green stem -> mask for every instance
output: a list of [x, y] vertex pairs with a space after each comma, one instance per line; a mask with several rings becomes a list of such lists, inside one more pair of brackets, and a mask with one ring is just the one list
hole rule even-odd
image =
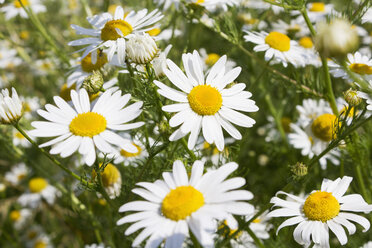
[[[327, 58], [326, 58], [322, 56], [321, 58], [323, 71], [324, 75], [326, 94], [328, 102], [329, 102], [333, 112], [337, 117], [338, 115], [338, 110], [335, 98], [333, 91], [331, 77], [329, 71]], [[312, 36], [314, 37], [316, 36], [316, 32], [314, 27], [311, 22], [308, 16], [306, 8], [303, 8], [301, 11], [302, 16], [303, 16]]]
[[80, 0], [80, 1], [83, 6], [83, 8], [85, 12], [88, 17], [92, 16], [92, 12], [87, 1], [88, 0]]
[[358, 21], [354, 19], [356, 19], [356, 18], [359, 14], [367, 5], [370, 1], [371, 0], [365, 0], [354, 13], [351, 18], [351, 21], [352, 19], [355, 24], [355, 21]]
[[69, 66], [70, 66], [70, 64], [69, 60], [66, 56], [64, 52], [59, 49], [55, 42], [44, 27], [38, 18], [32, 11], [32, 9], [24, 6], [22, 1], [20, 0], [18, 0], [22, 7], [26, 12], [30, 19], [32, 23], [36, 28], [39, 32], [52, 47], [55, 52], [60, 58], [61, 60]]
[[258, 247], [262, 248], [266, 248], [265, 247], [261, 241], [255, 234], [251, 229], [248, 225], [248, 227], [246, 229], [248, 233], [252, 238]]
[[73, 172], [66, 167], [62, 165], [59, 161], [52, 156], [46, 151], [42, 148], [39, 147], [37, 143], [30, 138], [24, 130], [20, 127], [18, 123], [17, 122], [14, 126], [32, 145], [40, 151], [55, 164], [63, 170], [68, 174], [81, 182], [81, 183], [89, 188], [93, 188], [93, 184], [90, 183]]

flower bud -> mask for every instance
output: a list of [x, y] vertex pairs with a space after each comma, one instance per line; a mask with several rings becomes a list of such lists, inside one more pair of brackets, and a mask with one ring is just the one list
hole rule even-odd
[[331, 57], [342, 58], [351, 52], [357, 49], [359, 44], [359, 40], [357, 32], [352, 26], [349, 22], [343, 19], [336, 19], [331, 21], [331, 23], [325, 23], [325, 22], [318, 24], [317, 29], [318, 32], [315, 38], [315, 46], [318, 51], [322, 56], [327, 57]]
[[88, 76], [84, 81], [82, 85], [83, 88], [86, 89], [89, 94], [96, 94], [100, 92], [102, 88], [103, 84], [103, 79], [102, 74], [98, 71], [93, 71], [93, 74]]
[[362, 99], [358, 96], [358, 92], [354, 90], [350, 89], [349, 89], [345, 92], [344, 93], [344, 98], [345, 100], [350, 106], [355, 107], [359, 105], [362, 101]]
[[143, 34], [135, 34], [130, 36], [128, 41], [126, 44], [126, 52], [129, 60], [134, 63], [139, 64], [146, 64], [153, 60], [154, 59], [158, 52], [158, 48], [154, 40], [149, 34], [145, 33]]
[[308, 171], [308, 169], [306, 165], [300, 162], [297, 162], [295, 165], [291, 166], [291, 170], [295, 177], [302, 177], [307, 175]]

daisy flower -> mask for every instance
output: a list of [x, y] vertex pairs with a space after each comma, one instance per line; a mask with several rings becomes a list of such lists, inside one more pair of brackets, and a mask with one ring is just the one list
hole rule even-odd
[[138, 201], [127, 203], [120, 207], [119, 212], [137, 211], [138, 213], [128, 215], [120, 219], [116, 224], [134, 223], [125, 231], [125, 235], [129, 235], [143, 228], [144, 228], [132, 243], [133, 248], [137, 246], [149, 237], [145, 247], [158, 247], [165, 239], [165, 247], [180, 248], [186, 237], [189, 237], [189, 229], [195, 236], [199, 242], [204, 247], [213, 247], [213, 235], [217, 229], [217, 220], [221, 221], [226, 220], [230, 229], [236, 229], [238, 224], [233, 215], [247, 215], [253, 213], [254, 209], [252, 205], [243, 201], [253, 199], [252, 193], [245, 190], [236, 190], [245, 184], [245, 180], [241, 177], [224, 180], [239, 167], [236, 163], [229, 163], [222, 166], [218, 169], [209, 171], [203, 175], [204, 166], [202, 161], [195, 161], [191, 173], [190, 180], [182, 162], [178, 160], [173, 163], [173, 173], [167, 172], [163, 173], [163, 180], [158, 180], [153, 183], [142, 182], [137, 184], [143, 188], [135, 188], [133, 192], [144, 198], [147, 201]]
[[266, 10], [271, 9], [274, 13], [276, 15], [283, 11], [284, 9], [280, 6], [274, 5], [269, 3], [262, 0], [242, 0], [242, 1], [241, 5], [247, 8], [261, 10], [265, 11]]
[[[270, 201], [275, 207], [279, 207], [268, 214], [269, 217], [291, 217], [280, 225], [277, 230], [277, 234], [283, 227], [297, 225], [294, 231], [293, 235], [296, 242], [307, 247], [313, 242], [318, 247], [330, 247], [329, 242], [329, 229], [335, 234], [341, 245], [345, 245], [348, 240], [344, 227], [347, 229], [350, 235], [354, 234], [356, 230], [355, 225], [351, 222], [356, 222], [362, 226], [365, 232], [369, 229], [370, 225], [369, 221], [365, 218], [356, 214], [349, 212], [361, 212], [368, 213], [372, 211], [372, 205], [368, 205], [364, 200], [361, 195], [355, 194], [345, 195], [346, 192], [353, 178], [347, 176], [334, 180], [324, 179], [320, 190], [314, 191], [308, 196], [305, 199], [297, 196], [280, 191]], [[280, 195], [285, 195], [292, 199], [292, 201], [284, 200], [278, 197]]]
[[13, 144], [16, 146], [20, 146], [26, 148], [30, 147], [31, 145], [31, 143], [18, 131], [14, 129], [13, 132]]
[[[197, 143], [199, 143], [196, 148], [198, 150], [202, 152], [202, 156], [204, 156], [200, 159], [204, 162], [211, 161], [214, 166], [214, 168], [220, 164], [224, 164], [228, 162], [229, 152], [228, 148], [226, 147], [222, 150], [224, 151], [219, 151], [216, 146], [212, 144], [212, 145], [200, 138]], [[224, 141], [225, 145], [229, 145], [235, 142], [236, 141], [232, 138], [225, 138]]]
[[[312, 23], [316, 23], [322, 21], [324, 21], [328, 15], [334, 14], [334, 15], [338, 13], [334, 10], [334, 8], [333, 4], [326, 4], [322, 2], [311, 2], [313, 3], [309, 3], [306, 5], [308, 17]], [[298, 11], [292, 11], [292, 15], [297, 15], [301, 13]], [[298, 19], [299, 20], [303, 20], [301, 21], [305, 22], [302, 16], [301, 15]]]
[[8, 20], [19, 15], [23, 18], [28, 18], [27, 12], [23, 9], [22, 5], [31, 9], [33, 13], [38, 14], [36, 13], [46, 12], [46, 7], [40, 3], [42, 2], [38, 0], [14, 0], [13, 2], [8, 4], [1, 8], [0, 7], [0, 11], [5, 13], [5, 17], [7, 21]]
[[303, 51], [296, 41], [292, 40], [286, 35], [282, 33], [274, 31], [269, 33], [264, 31], [258, 32], [254, 32], [246, 31], [247, 35], [244, 36], [245, 41], [250, 42], [257, 44], [254, 48], [254, 51], [257, 52], [265, 51], [265, 60], [268, 61], [274, 59], [275, 62], [282, 63], [284, 67], [287, 67], [288, 63], [290, 63], [297, 67], [298, 66], [304, 66]]
[[22, 180], [29, 174], [29, 170], [23, 162], [12, 167], [10, 171], [5, 173], [5, 180], [15, 186], [19, 185]]
[[372, 241], [370, 241], [368, 242], [359, 248], [372, 248]]
[[267, 24], [266, 22], [257, 18], [254, 18], [251, 13], [247, 13], [243, 12], [238, 15], [238, 19], [244, 23], [243, 27], [242, 28], [243, 31], [248, 31], [254, 29], [263, 30], [261, 29], [266, 29], [268, 25]]
[[[225, 71], [227, 58], [223, 56], [217, 61], [206, 76], [203, 74], [203, 65], [200, 56], [196, 50], [193, 54], [189, 53], [182, 56], [184, 68], [186, 72], [186, 76], [178, 66], [168, 59], [167, 62], [168, 69], [164, 68], [164, 73], [173, 84], [183, 92], [176, 90], [156, 80], [153, 82], [160, 88], [158, 92], [165, 97], [180, 103], [164, 106], [162, 111], [171, 112], [178, 112], [170, 120], [169, 124], [172, 128], [181, 125], [170, 137], [169, 140], [174, 141], [179, 139], [191, 132], [188, 141], [188, 145], [189, 149], [193, 149], [197, 140], [200, 131], [202, 131], [205, 140], [210, 144], [215, 143], [218, 149], [222, 151], [224, 147], [224, 138], [221, 126], [235, 139], [242, 139], [240, 132], [230, 123], [245, 127], [251, 127], [256, 123], [253, 119], [237, 111], [252, 112], [257, 112], [258, 108], [253, 100], [249, 99], [252, 95], [249, 91], [243, 91], [246, 85], [241, 83], [231, 85], [241, 72], [241, 68], [237, 67], [229, 71]], [[225, 87], [229, 85], [230, 83], [231, 87]]]
[[[103, 171], [104, 172], [101, 172], [102, 183], [105, 190], [111, 199], [113, 199], [119, 196], [121, 192], [122, 179], [121, 176], [120, 172], [115, 166], [110, 163], [108, 163], [105, 167]], [[92, 179], [95, 179], [97, 176], [95, 169], [92, 172]], [[99, 166], [102, 167], [102, 164]]]
[[[206, 49], [203, 48], [199, 50], [199, 53], [201, 58], [204, 63], [203, 69], [206, 70], [212, 67], [221, 57], [219, 54], [215, 53], [207, 53]], [[228, 71], [232, 70], [235, 66], [236, 68], [236, 64], [233, 60], [229, 59], [226, 62], [225, 66], [225, 70]]]
[[18, 230], [24, 227], [24, 226], [31, 217], [32, 215], [32, 211], [29, 209], [23, 208], [25, 209], [17, 210], [13, 210], [9, 213], [9, 217], [11, 221], [12, 221], [15, 228], [16, 229]]
[[[372, 59], [367, 56], [363, 55], [359, 52], [355, 52], [357, 53], [347, 55], [347, 61], [346, 63], [351, 72], [352, 72], [363, 78], [368, 81], [368, 80], [372, 80]], [[335, 77], [340, 77], [350, 82], [354, 82], [353, 81], [348, 74], [343, 68], [343, 67], [333, 62], [329, 62], [330, 69], [330, 73]]]
[[[335, 136], [337, 121], [338, 123], [337, 117], [333, 114], [327, 102], [323, 100], [316, 101], [314, 100], [308, 99], [303, 101], [303, 106], [297, 106], [297, 110], [301, 113], [298, 122], [290, 124], [291, 132], [288, 136], [289, 142], [293, 147], [301, 150], [301, 154], [310, 158], [318, 155], [324, 151]], [[327, 159], [331, 161], [333, 164], [338, 165], [340, 153], [337, 149], [334, 149], [319, 159], [322, 169], [325, 169], [327, 164]]]
[[0, 94], [0, 123], [5, 124], [14, 124], [18, 122], [22, 116], [23, 114], [23, 109], [22, 102], [18, 96], [17, 92], [13, 87], [12, 90], [12, 96], [10, 96], [8, 89], [3, 89]]
[[75, 25], [71, 25], [72, 28], [76, 30], [77, 34], [92, 36], [93, 37], [85, 38], [69, 42], [69, 46], [77, 46], [88, 45], [87, 47], [81, 50], [85, 50], [81, 58], [85, 58], [88, 54], [97, 49], [103, 47], [108, 49], [107, 56], [108, 61], [112, 60], [114, 54], [118, 54], [118, 60], [119, 64], [124, 64], [126, 53], [126, 42], [128, 35], [133, 33], [144, 32], [153, 28], [152, 26], [164, 16], [157, 10], [148, 13], [148, 9], [144, 9], [138, 12], [132, 11], [126, 14], [121, 6], [117, 6], [114, 16], [108, 13], [104, 13], [100, 15], [96, 15], [92, 17], [87, 18], [88, 22], [93, 26], [93, 29], [88, 29]]
[[46, 179], [39, 177], [35, 177], [30, 180], [28, 184], [28, 190], [27, 192], [22, 194], [18, 199], [18, 203], [23, 206], [26, 207], [37, 208], [35, 207], [39, 206], [43, 198], [48, 204], [53, 204], [56, 198], [56, 197], [60, 195], [60, 192], [54, 187], [48, 183]]
[[305, 25], [307, 24], [300, 21], [291, 19], [290, 23], [284, 22], [283, 20], [279, 20], [276, 22], [272, 24], [272, 29], [276, 31], [287, 35], [294, 35], [297, 37], [309, 36], [310, 34], [310, 32], [307, 26]]
[[311, 65], [316, 67], [320, 67], [322, 65], [320, 56], [319, 55], [314, 46], [314, 44], [311, 37], [307, 36], [304, 36], [299, 39], [298, 44], [302, 47], [306, 65]]
[[172, 28], [167, 29], [163, 30], [157, 27], [147, 31], [145, 32], [147, 33], [151, 36], [157, 41], [167, 41], [167, 42], [173, 37], [177, 37], [181, 35], [182, 33], [182, 31], [178, 29], [173, 30]]
[[142, 102], [137, 102], [125, 108], [123, 107], [130, 101], [131, 94], [121, 95], [121, 91], [107, 90], [100, 96], [93, 106], [90, 102], [88, 94], [84, 88], [78, 92], [71, 90], [72, 107], [65, 101], [61, 97], [55, 96], [54, 101], [57, 107], [49, 104], [45, 105], [46, 111], [40, 109], [37, 113], [48, 121], [38, 121], [32, 122], [32, 126], [36, 128], [30, 131], [30, 134], [37, 137], [57, 137], [52, 140], [41, 145], [40, 147], [53, 146], [49, 153], [54, 154], [59, 154], [63, 157], [68, 157], [76, 151], [83, 155], [85, 163], [90, 166], [96, 161], [96, 148], [104, 153], [112, 153], [115, 149], [112, 145], [133, 153], [138, 151], [131, 141], [123, 138], [110, 130], [123, 131], [141, 127], [145, 123], [141, 122], [126, 124], [125, 123], [131, 121], [140, 115], [141, 111]]
[[21, 97], [22, 103], [23, 101], [23, 106], [24, 118], [30, 120], [36, 112], [40, 107], [40, 98], [38, 97]]
[[0, 68], [5, 69], [10, 69], [15, 67], [21, 64], [22, 63], [22, 59], [17, 56], [17, 52], [16, 50], [11, 48], [8, 42], [3, 41], [1, 42], [0, 43]]
[[39, 76], [46, 76], [51, 73], [51, 71], [55, 70], [55, 62], [48, 58], [44, 58], [46, 59], [39, 59], [34, 61], [33, 66], [35, 69], [31, 71], [36, 75]]

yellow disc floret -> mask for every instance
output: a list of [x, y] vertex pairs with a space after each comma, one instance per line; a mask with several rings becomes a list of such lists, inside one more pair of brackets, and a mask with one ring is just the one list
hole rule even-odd
[[308, 49], [313, 47], [313, 43], [311, 38], [306, 36], [304, 37], [303, 37], [299, 40], [299, 44], [303, 47]]
[[311, 8], [309, 10], [313, 12], [324, 12], [325, 10], [325, 4], [322, 2], [315, 2], [311, 4]]
[[207, 85], [200, 85], [195, 87], [194, 87], [188, 95], [187, 97], [191, 108], [193, 111], [200, 115], [213, 115], [218, 112], [222, 105], [222, 97], [219, 91], [215, 88], [211, 86]]
[[35, 242], [34, 247], [35, 248], [46, 248], [47, 246], [48, 245], [44, 242], [40, 240], [40, 241]]
[[338, 215], [340, 211], [340, 205], [336, 198], [329, 192], [318, 191], [309, 195], [306, 200], [303, 206], [303, 211], [305, 215], [309, 220], [325, 222], [332, 219]]
[[124, 36], [128, 35], [133, 32], [133, 27], [127, 22], [123, 20], [111, 20], [106, 23], [104, 27], [101, 31], [101, 39], [105, 41], [110, 40], [116, 40], [122, 36], [117, 33], [116, 29], [119, 29], [123, 35]]
[[29, 6], [30, 4], [28, 0], [16, 0], [13, 2], [14, 6], [14, 7], [18, 8], [22, 8], [22, 4], [24, 6]]
[[372, 66], [367, 65], [367, 64], [358, 63], [354, 63], [350, 65], [349, 66], [350, 70], [355, 73], [362, 75], [371, 75], [372, 73]]
[[177, 221], [185, 219], [204, 205], [204, 198], [202, 193], [191, 186], [180, 186], [170, 191], [163, 200], [161, 209], [164, 216], [172, 220]]
[[21, 216], [21, 215], [20, 211], [14, 210], [12, 211], [11, 211], [9, 216], [12, 221], [14, 222], [19, 220]]
[[139, 150], [135, 153], [131, 153], [126, 151], [122, 149], [120, 150], [120, 154], [125, 157], [136, 157], [140, 155], [142, 151], [142, 148], [134, 143], [131, 144], [133, 145]]
[[42, 191], [48, 186], [48, 182], [44, 179], [39, 177], [35, 178], [34, 178], [29, 181], [29, 188], [32, 193], [38, 193]]
[[269, 45], [272, 48], [283, 52], [291, 50], [290, 49], [290, 38], [286, 35], [279, 32], [277, 32], [273, 31], [275, 32], [271, 32], [266, 36], [265, 41], [265, 43]]
[[[110, 163], [106, 165], [103, 172], [101, 172], [102, 183], [104, 187], [108, 187], [118, 182], [118, 180], [121, 176], [119, 171], [115, 166]], [[95, 171], [93, 170], [92, 175], [93, 180], [97, 175]], [[100, 167], [102, 167], [102, 164], [100, 164]]]
[[108, 61], [107, 59], [107, 55], [101, 51], [99, 50], [97, 54], [97, 60], [95, 64], [92, 63], [91, 53], [88, 54], [81, 62], [81, 66], [83, 71], [88, 72], [93, 72], [93, 71], [101, 69]]
[[101, 115], [97, 113], [93, 112], [88, 112], [86, 113], [78, 114], [71, 122], [69, 126], [70, 132], [77, 136], [90, 137], [92, 137], [99, 134], [105, 130], [106, 128], [107, 122], [105, 118]]
[[332, 114], [327, 113], [322, 115], [321, 115], [314, 120], [311, 126], [311, 129], [314, 135], [315, 136], [320, 139], [326, 142], [327, 142], [331, 141], [334, 137], [336, 129], [336, 121], [337, 117], [336, 116]]
[[206, 60], [205, 58], [205, 63], [209, 66], [213, 66], [220, 58], [220, 56], [218, 54], [214, 53], [210, 53], [209, 55], [208, 53]]

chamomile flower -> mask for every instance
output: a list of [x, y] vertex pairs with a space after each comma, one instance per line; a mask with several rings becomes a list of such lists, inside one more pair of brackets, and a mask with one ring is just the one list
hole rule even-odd
[[24, 208], [25, 209], [17, 210], [13, 210], [9, 213], [9, 217], [12, 222], [14, 227], [18, 230], [24, 227], [24, 226], [31, 217], [32, 216], [32, 212], [30, 209]]
[[307, 36], [306, 36], [299, 38], [298, 44], [302, 47], [303, 51], [303, 55], [305, 59], [305, 64], [307, 65], [311, 65], [316, 67], [320, 67], [322, 65], [320, 56], [319, 55], [317, 51], [316, 51], [311, 37]]
[[372, 248], [372, 241], [370, 241], [368, 242], [359, 248]]
[[48, 58], [43, 58], [45, 59], [39, 59], [34, 61], [33, 66], [35, 68], [33, 71], [34, 74], [38, 76], [45, 76], [51, 73], [51, 71], [55, 70], [55, 62]]
[[267, 26], [268, 26], [266, 22], [257, 18], [254, 18], [251, 13], [249, 13], [243, 12], [238, 15], [239, 20], [243, 22], [244, 24], [242, 28], [243, 31], [248, 31], [253, 29], [257, 29], [259, 30], [267, 28]]
[[[367, 56], [363, 55], [359, 52], [355, 52], [357, 53], [347, 55], [347, 61], [346, 63], [351, 72], [352, 72], [365, 79], [366, 80], [372, 80], [372, 59]], [[330, 68], [330, 73], [335, 77], [340, 77], [350, 82], [354, 82], [353, 81], [348, 74], [343, 68], [343, 67], [333, 62], [329, 62]]]
[[189, 149], [193, 149], [201, 130], [205, 140], [210, 144], [215, 143], [218, 150], [222, 151], [224, 147], [224, 139], [222, 127], [235, 139], [242, 139], [240, 132], [230, 123], [245, 127], [251, 127], [256, 123], [253, 119], [237, 111], [252, 112], [257, 112], [258, 108], [253, 100], [249, 99], [252, 95], [250, 92], [243, 91], [246, 85], [242, 83], [234, 84], [230, 87], [226, 87], [234, 81], [241, 72], [241, 68], [237, 67], [229, 71], [225, 71], [227, 58], [223, 56], [216, 62], [207, 75], [204, 75], [202, 62], [197, 50], [193, 54], [189, 53], [182, 56], [184, 68], [186, 72], [186, 76], [178, 66], [168, 59], [167, 62], [168, 69], [164, 69], [164, 73], [173, 84], [183, 92], [176, 90], [158, 81], [153, 81], [159, 88], [158, 92], [165, 97], [180, 103], [164, 106], [162, 111], [173, 112], [178, 112], [170, 120], [169, 124], [172, 128], [181, 125], [170, 137], [169, 140], [174, 141], [179, 139], [191, 132], [188, 142]]
[[241, 5], [247, 8], [255, 9], [264, 11], [270, 9], [274, 12], [275, 16], [284, 10], [281, 6], [274, 5], [269, 3], [262, 0], [242, 0], [242, 1]]
[[128, 60], [133, 63], [142, 65], [146, 64], [150, 62], [154, 59], [158, 52], [158, 48], [156, 43], [155, 41], [149, 34], [145, 33], [137, 33], [139, 34], [134, 34], [128, 35], [128, 40], [126, 44], [126, 52]]
[[45, 234], [42, 234], [44, 235], [41, 235], [34, 240], [31, 246], [31, 247], [36, 248], [52, 248], [53, 246], [51, 242], [49, 237]]
[[173, 30], [172, 28], [163, 30], [159, 28], [154, 28], [145, 32], [147, 33], [151, 36], [157, 41], [168, 41], [173, 37], [177, 37], [181, 35], [182, 33], [182, 31], [178, 29]]
[[16, 146], [20, 146], [26, 148], [30, 147], [31, 145], [31, 144], [19, 131], [15, 130], [13, 130], [13, 144]]
[[110, 13], [104, 13], [100, 15], [96, 15], [92, 17], [87, 18], [88, 22], [93, 26], [93, 29], [87, 29], [73, 24], [71, 27], [76, 30], [77, 34], [87, 35], [92, 37], [81, 39], [69, 42], [69, 46], [76, 46], [89, 45], [84, 49], [84, 53], [81, 58], [85, 58], [90, 53], [95, 50], [102, 47], [108, 49], [107, 56], [108, 61], [111, 61], [114, 55], [117, 54], [119, 64], [124, 64], [126, 53], [126, 44], [127, 36], [133, 33], [144, 32], [153, 28], [152, 26], [164, 16], [157, 10], [148, 13], [148, 9], [144, 9], [138, 12], [132, 11], [125, 15], [123, 8], [118, 6], [113, 17]]
[[[104, 169], [101, 173], [100, 171], [103, 186], [105, 190], [111, 199], [113, 199], [119, 196], [121, 192], [121, 188], [122, 180], [120, 172], [113, 164], [109, 163], [104, 167]], [[92, 173], [92, 177], [93, 179], [97, 178], [97, 174], [95, 170], [93, 170]], [[102, 164], [99, 166], [102, 167]]]
[[0, 123], [5, 124], [14, 124], [18, 122], [22, 116], [23, 114], [23, 109], [22, 102], [18, 96], [17, 92], [13, 87], [12, 89], [12, 96], [10, 96], [8, 89], [5, 89], [1, 90], [0, 97]]
[[164, 72], [164, 68], [166, 67], [166, 63], [167, 57], [169, 52], [172, 47], [172, 45], [168, 45], [164, 50], [159, 52], [157, 57], [154, 58], [151, 62], [152, 65], [155, 72], [155, 74], [157, 77], [161, 77], [165, 75]]
[[290, 23], [287, 23], [282, 20], [278, 20], [278, 21], [272, 24], [274, 30], [281, 33], [288, 35], [294, 35], [297, 37], [309, 36], [310, 34], [310, 32], [308, 28], [305, 23], [301, 22], [297, 20], [291, 20]]
[[[211, 161], [213, 165], [213, 168], [217, 168], [219, 164], [224, 164], [228, 162], [229, 152], [228, 147], [224, 147], [223, 151], [219, 151], [216, 146], [212, 144], [212, 145], [200, 138], [197, 143], [199, 143], [196, 148], [198, 150], [202, 152], [202, 156], [201, 160], [204, 162], [209, 161]], [[225, 138], [224, 141], [225, 145], [229, 145], [235, 142], [236, 141], [232, 138]]]
[[[334, 115], [326, 102], [322, 100], [316, 101], [309, 99], [303, 101], [303, 106], [296, 106], [300, 113], [299, 120], [297, 124], [294, 123], [290, 124], [291, 132], [288, 136], [290, 144], [297, 149], [300, 149], [302, 155], [311, 158], [318, 155], [326, 149], [331, 141], [335, 138], [337, 125], [338, 121], [336, 116]], [[318, 160], [323, 170], [327, 165], [327, 160], [330, 160], [333, 164], [338, 165], [340, 153], [337, 149], [334, 149]]]
[[296, 41], [292, 40], [286, 35], [282, 33], [274, 31], [269, 33], [264, 31], [258, 32], [254, 32], [246, 31], [247, 35], [244, 36], [245, 41], [250, 42], [257, 44], [254, 48], [254, 51], [257, 52], [265, 51], [265, 60], [268, 61], [272, 59], [276, 62], [281, 63], [286, 67], [290, 63], [297, 67], [298, 66], [304, 66], [303, 50], [301, 49]]
[[29, 174], [29, 170], [23, 162], [12, 167], [10, 171], [5, 173], [5, 180], [15, 186], [19, 185], [22, 180]]
[[[309, 3], [306, 5], [308, 16], [309, 18], [312, 23], [316, 23], [322, 21], [324, 21], [328, 15], [334, 14], [338, 13], [334, 10], [334, 8], [333, 4], [326, 4], [323, 2], [311, 2], [313, 3]], [[298, 15], [300, 11], [293, 11], [292, 14], [294, 15]], [[297, 19], [299, 20], [303, 20], [302, 16]]]
[[23, 109], [24, 115], [23, 113], [24, 118], [29, 120], [33, 118], [35, 113], [40, 107], [40, 98], [38, 97], [21, 97], [21, 99], [23, 103]]
[[22, 59], [17, 56], [17, 52], [16, 50], [11, 48], [9, 43], [4, 41], [3, 41], [1, 42], [0, 43], [0, 68], [4, 69], [8, 69], [13, 68], [21, 64], [22, 63]]
[[[269, 217], [291, 217], [280, 225], [277, 230], [277, 234], [283, 227], [297, 225], [294, 231], [293, 235], [296, 242], [307, 247], [313, 242], [318, 247], [329, 248], [329, 229], [333, 232], [339, 241], [341, 245], [345, 245], [348, 240], [344, 227], [347, 229], [350, 236], [356, 232], [356, 226], [351, 222], [356, 222], [362, 226], [365, 232], [370, 228], [370, 223], [366, 218], [350, 212], [361, 212], [368, 213], [372, 211], [372, 205], [368, 205], [364, 200], [362, 196], [358, 194], [345, 195], [346, 192], [353, 178], [347, 176], [334, 180], [324, 179], [320, 190], [314, 191], [308, 196], [305, 199], [297, 196], [280, 191], [270, 201], [275, 207], [279, 207], [268, 214]], [[292, 199], [292, 201], [284, 200], [278, 197], [280, 195], [285, 195]]]
[[0, 7], [0, 11], [5, 13], [5, 17], [7, 21], [8, 20], [19, 15], [20, 17], [24, 18], [28, 18], [27, 12], [23, 9], [22, 5], [31, 9], [35, 14], [37, 13], [46, 12], [46, 7], [38, 0], [15, 0], [1, 8]]
[[30, 134], [37, 137], [57, 137], [52, 140], [41, 145], [43, 147], [54, 145], [50, 152], [52, 154], [59, 154], [63, 157], [67, 157], [77, 151], [83, 155], [85, 163], [90, 166], [96, 161], [96, 148], [103, 153], [110, 153], [115, 150], [114, 145], [129, 152], [137, 152], [137, 148], [131, 144], [131, 141], [123, 138], [111, 130], [118, 131], [123, 131], [128, 130], [142, 126], [144, 122], [138, 122], [127, 124], [124, 123], [131, 121], [140, 115], [141, 111], [142, 102], [137, 102], [125, 108], [124, 107], [130, 100], [131, 94], [121, 95], [121, 91], [107, 90], [100, 96], [93, 106], [90, 102], [88, 94], [84, 88], [78, 92], [71, 90], [72, 107], [65, 101], [61, 97], [55, 96], [54, 101], [57, 107], [49, 104], [46, 105], [46, 111], [39, 109], [38, 114], [49, 121], [36, 121], [32, 123], [34, 130], [30, 131]]
[[120, 207], [119, 212], [123, 212], [134, 211], [138, 213], [128, 215], [120, 219], [116, 224], [134, 223], [125, 231], [125, 235], [129, 235], [143, 228], [144, 228], [131, 244], [135, 247], [148, 238], [146, 245], [148, 247], [158, 247], [165, 239], [165, 247], [180, 248], [186, 237], [189, 237], [189, 230], [193, 233], [199, 242], [204, 247], [212, 247], [214, 243], [213, 238], [214, 234], [217, 229], [217, 220], [221, 221], [226, 220], [230, 229], [236, 229], [238, 224], [233, 215], [245, 215], [252, 214], [254, 210], [253, 206], [243, 201], [253, 199], [252, 192], [237, 189], [245, 184], [245, 180], [241, 177], [224, 180], [239, 167], [236, 163], [229, 163], [222, 166], [216, 170], [211, 170], [203, 175], [204, 166], [202, 161], [195, 161], [191, 173], [190, 180], [184, 166], [181, 161], [175, 161], [173, 165], [173, 172], [163, 172], [163, 180], [158, 180], [153, 183], [143, 182], [136, 184], [141, 187], [132, 191], [145, 199], [145, 201], [140, 201], [130, 202]]
[[46, 179], [40, 177], [31, 178], [28, 184], [28, 191], [22, 194], [18, 199], [18, 203], [23, 206], [26, 207], [35, 208], [39, 206], [43, 198], [48, 204], [53, 204], [56, 198], [56, 197], [60, 195], [60, 193], [54, 186], [50, 185]]
[[[212, 67], [221, 57], [219, 54], [215, 53], [207, 53], [207, 51], [203, 48], [199, 50], [199, 53], [201, 58], [204, 63], [203, 69], [206, 70]], [[225, 70], [228, 71], [229, 71], [235, 68], [237, 64], [232, 60], [231, 59], [227, 59], [225, 66]]]

